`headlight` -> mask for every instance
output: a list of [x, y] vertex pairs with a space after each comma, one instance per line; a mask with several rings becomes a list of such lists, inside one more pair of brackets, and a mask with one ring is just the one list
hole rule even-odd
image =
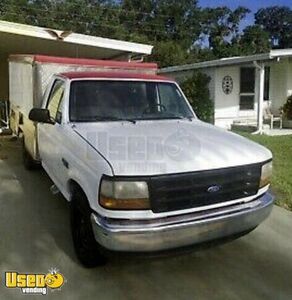
[[150, 209], [149, 192], [147, 183], [144, 181], [113, 181], [109, 179], [103, 179], [101, 183], [99, 199], [99, 202], [101, 206], [107, 209], [120, 210], [143, 210]]
[[271, 179], [272, 175], [272, 161], [262, 166], [261, 175], [260, 184], [260, 188], [261, 188], [269, 184], [270, 184]]

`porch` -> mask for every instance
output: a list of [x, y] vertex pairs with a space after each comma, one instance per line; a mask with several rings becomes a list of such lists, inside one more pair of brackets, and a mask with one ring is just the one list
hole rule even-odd
[[[253, 133], [258, 133], [257, 128], [258, 130], [258, 124], [256, 119], [246, 119], [242, 120], [235, 120], [231, 126], [231, 130], [233, 131], [237, 131]], [[276, 127], [271, 128], [269, 124], [263, 123], [262, 131], [261, 134], [262, 134], [270, 136], [279, 136], [292, 135], [292, 127], [288, 128], [281, 128], [274, 126]], [[284, 120], [283, 125], [288, 124]]]
[[273, 128], [275, 129], [263, 129], [263, 134], [270, 136], [281, 136], [292, 135], [292, 129], [277, 129]]
[[[292, 129], [292, 120], [288, 120], [283, 111], [283, 107], [286, 102], [288, 97], [292, 94], [292, 49], [274, 50], [269, 53], [269, 56], [261, 57], [246, 57], [247, 61], [243, 61], [243, 57], [237, 59], [236, 64], [234, 59], [234, 64], [218, 68], [215, 72], [215, 93], [214, 97], [215, 101], [215, 125], [230, 129], [237, 128], [261, 134], [266, 133], [270, 134], [274, 133], [273, 129], [279, 128]], [[231, 87], [228, 91], [224, 90], [226, 84], [225, 80], [227, 73], [230, 79]], [[289, 130], [283, 130], [282, 133], [289, 133]], [[219, 83], [222, 82], [222, 87]]]

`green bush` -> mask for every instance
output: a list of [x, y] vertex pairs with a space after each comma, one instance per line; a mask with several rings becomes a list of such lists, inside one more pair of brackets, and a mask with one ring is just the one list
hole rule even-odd
[[287, 118], [288, 119], [292, 119], [292, 95], [288, 97], [287, 101], [284, 105], [283, 107], [283, 111], [285, 115]]
[[208, 86], [210, 79], [206, 74], [200, 72], [196, 72], [189, 78], [180, 84], [185, 94], [199, 119], [206, 122], [213, 123], [214, 121], [214, 106], [213, 102], [210, 98], [210, 94]]

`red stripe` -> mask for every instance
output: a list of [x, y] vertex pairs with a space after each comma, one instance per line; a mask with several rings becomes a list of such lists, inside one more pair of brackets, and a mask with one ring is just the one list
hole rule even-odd
[[167, 77], [155, 75], [141, 73], [141, 74], [137, 73], [125, 72], [114, 72], [111, 71], [107, 72], [72, 72], [62, 73], [61, 75], [69, 79], [79, 79], [90, 78], [90, 79], [95, 78], [97, 79], [102, 78], [117, 79], [115, 78], [128, 79], [139, 79], [152, 80], [171, 81], [175, 81], [172, 79]]
[[80, 58], [58, 57], [54, 56], [36, 55], [11, 55], [10, 58], [23, 58], [28, 56], [32, 57], [35, 62], [50, 63], [62, 64], [90, 66], [96, 66], [107, 67], [114, 68], [112, 67], [121, 68], [131, 68], [136, 69], [134, 68], [149, 69], [158, 69], [158, 65], [155, 63], [151, 63], [129, 62], [120, 61], [106, 60], [102, 60], [88, 59]]

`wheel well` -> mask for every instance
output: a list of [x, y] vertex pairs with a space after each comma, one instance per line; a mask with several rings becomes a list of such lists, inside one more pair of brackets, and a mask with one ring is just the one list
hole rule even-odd
[[85, 193], [81, 186], [74, 180], [72, 179], [70, 179], [68, 183], [68, 189], [70, 196], [70, 201], [72, 201], [73, 194], [77, 192], [80, 193], [81, 193], [87, 198]]
[[80, 185], [75, 181], [71, 179], [68, 184], [69, 184], [70, 202], [73, 206], [78, 203], [78, 206], [83, 207], [81, 208], [85, 210], [83, 211], [91, 211], [90, 203], [86, 194]]

